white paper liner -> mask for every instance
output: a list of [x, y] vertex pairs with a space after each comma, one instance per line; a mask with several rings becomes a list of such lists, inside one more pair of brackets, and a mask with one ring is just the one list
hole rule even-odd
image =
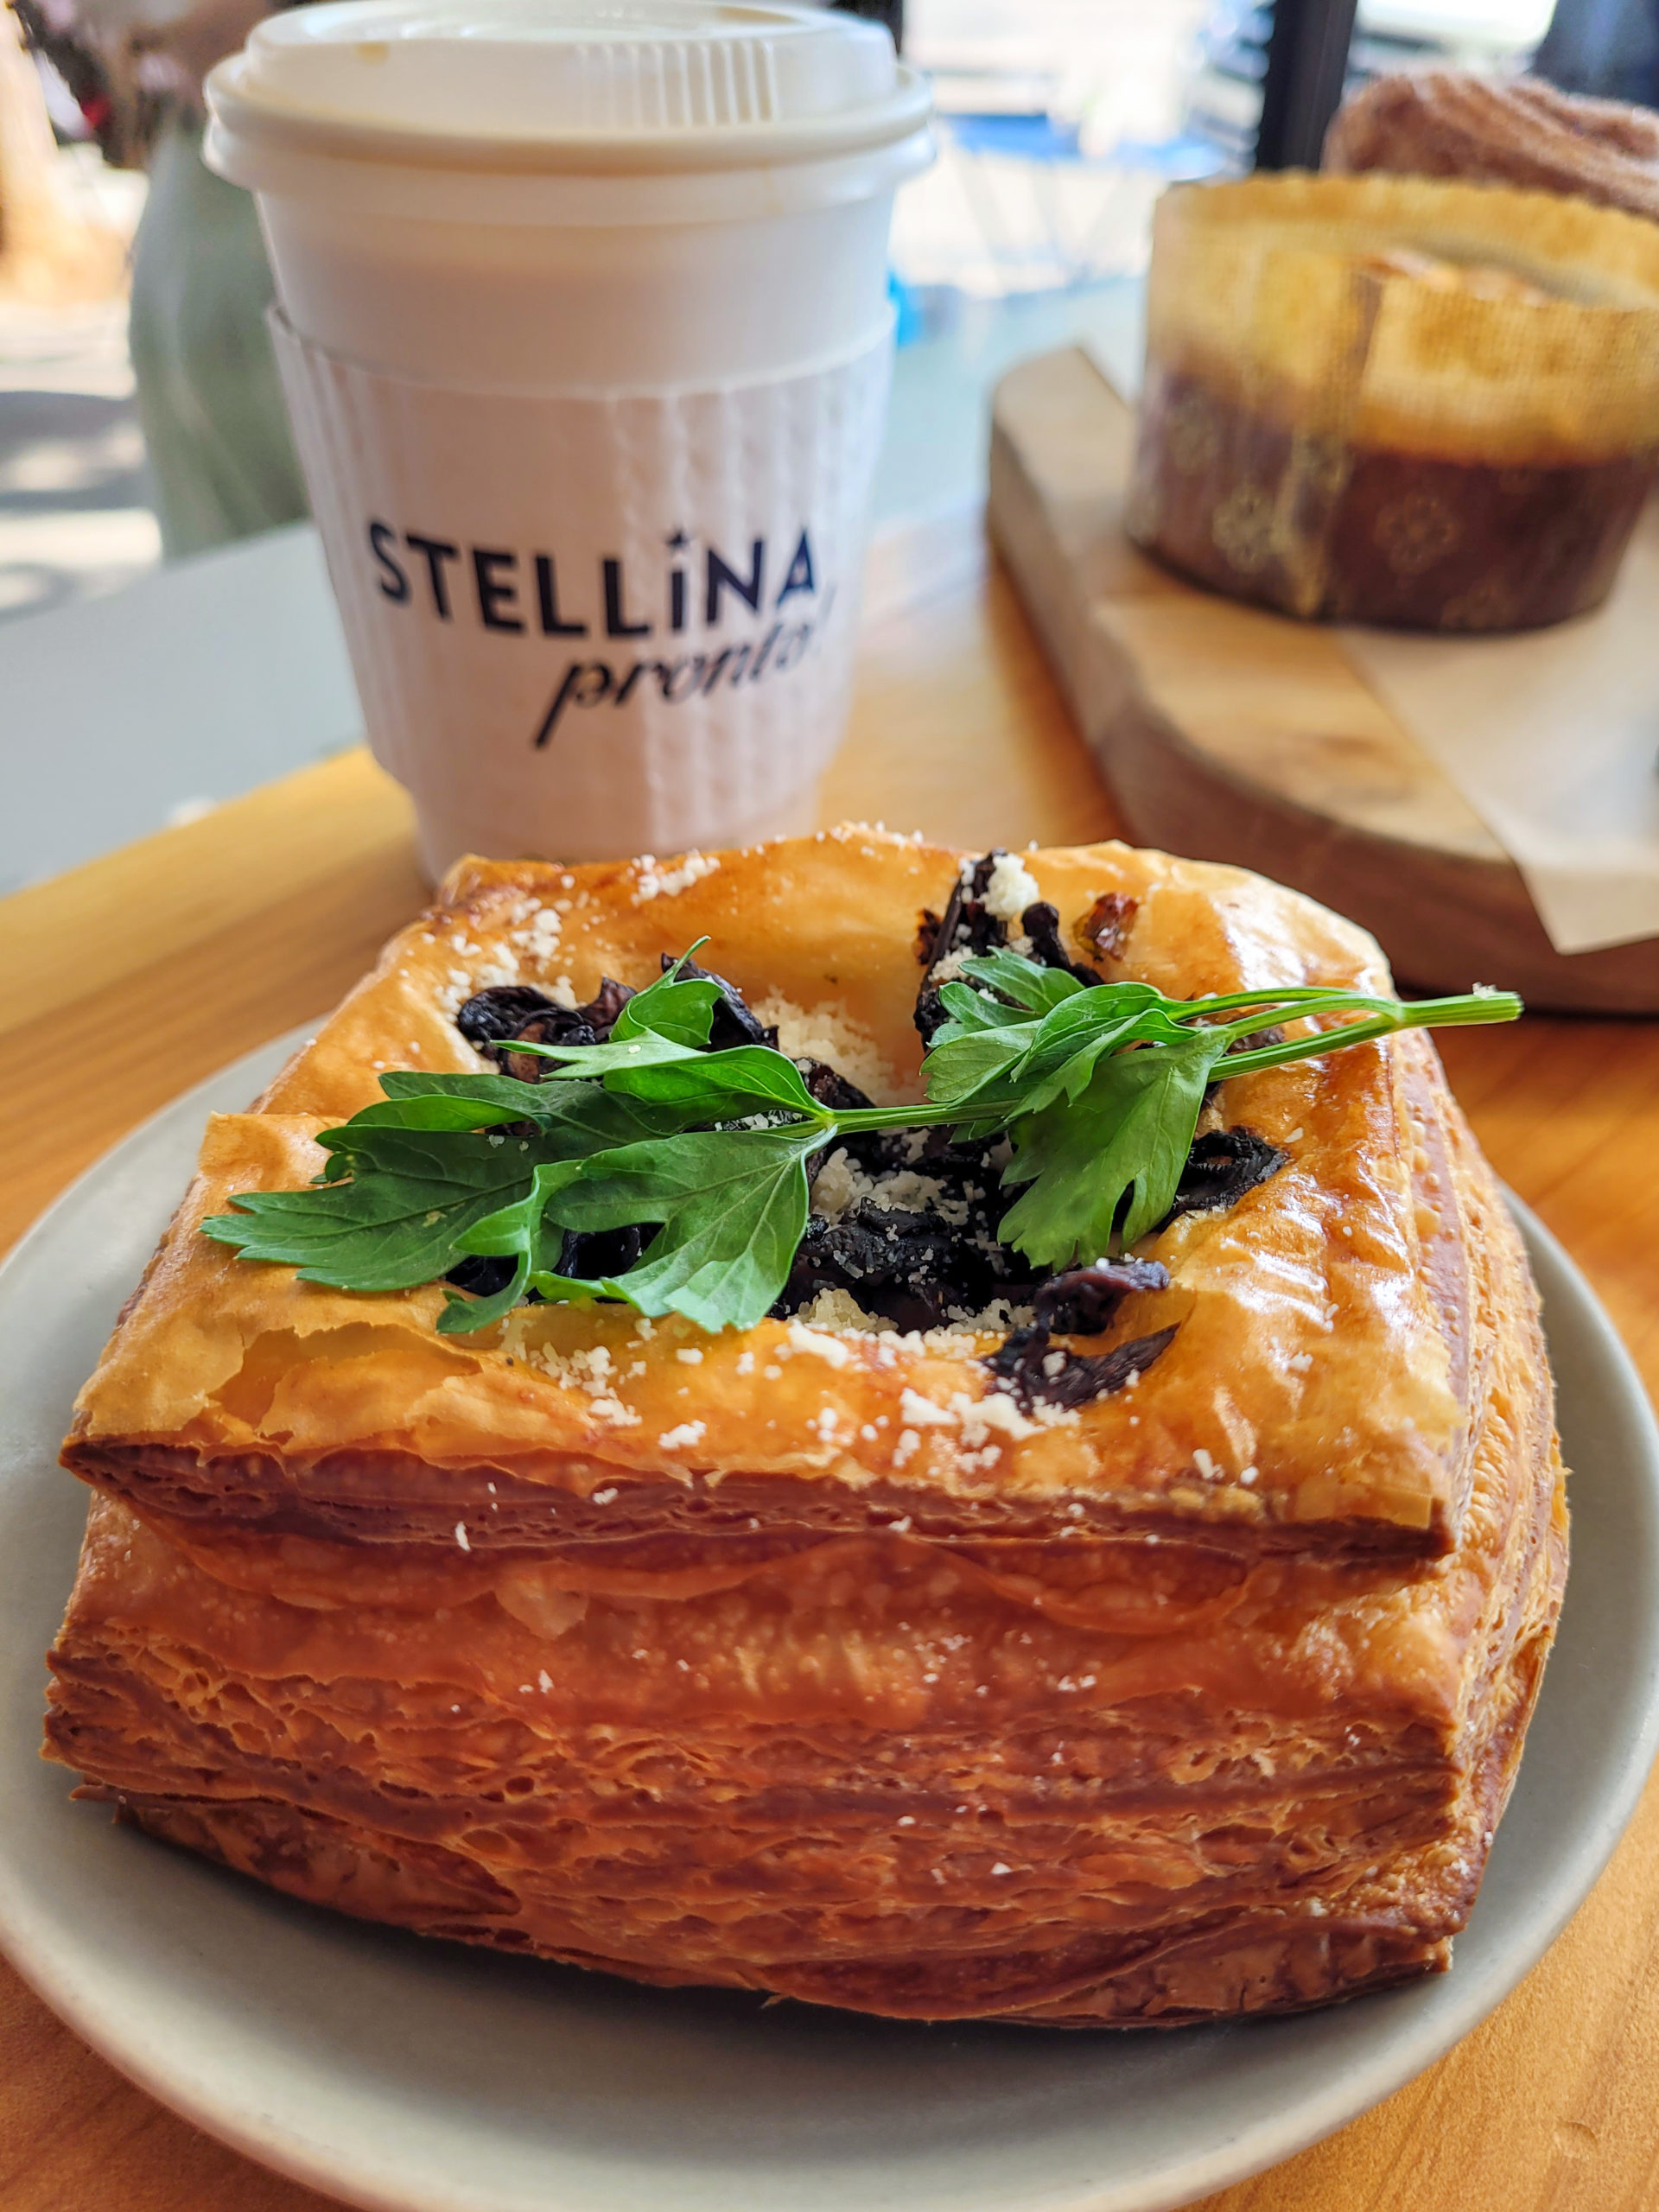
[[376, 757], [415, 797], [425, 861], [435, 873], [461, 851], [587, 859], [736, 842], [801, 821], [847, 716], [871, 484], [887, 395], [891, 335], [808, 374], [714, 390], [600, 396], [470, 391], [420, 383], [337, 358], [300, 338], [278, 313], [271, 318], [286, 392]]
[[1648, 506], [1607, 603], [1596, 613], [1548, 630], [1491, 638], [1426, 636], [1348, 626], [1340, 632], [1345, 650], [1368, 683], [1449, 775], [1516, 862], [1554, 950], [1567, 955], [1659, 937], [1659, 507]]

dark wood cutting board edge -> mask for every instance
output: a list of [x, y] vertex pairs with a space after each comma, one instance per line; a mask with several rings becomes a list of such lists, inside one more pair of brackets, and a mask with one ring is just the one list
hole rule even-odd
[[1572, 956], [1551, 946], [1519, 873], [1448, 779], [1365, 684], [1331, 630], [1239, 606], [1182, 582], [1137, 553], [1121, 527], [1133, 442], [1133, 413], [1082, 349], [1070, 347], [1021, 363], [1004, 376], [995, 395], [989, 472], [988, 526], [1088, 744], [1135, 841], [1198, 858], [1241, 864], [1294, 886], [1357, 921], [1378, 937], [1402, 983], [1430, 990], [1462, 990], [1478, 980], [1516, 989], [1535, 1007], [1630, 1014], [1659, 1013], [1659, 938]]

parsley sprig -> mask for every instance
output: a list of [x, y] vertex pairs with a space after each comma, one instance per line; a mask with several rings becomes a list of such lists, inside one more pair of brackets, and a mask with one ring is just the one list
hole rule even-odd
[[[1139, 981], [1093, 985], [1005, 950], [966, 959], [939, 995], [949, 1016], [929, 1050], [923, 1104], [847, 1110], [821, 1104], [786, 1055], [761, 1045], [708, 1048], [719, 984], [682, 971], [692, 953], [625, 1003], [607, 1043], [583, 1046], [513, 1044], [550, 1065], [540, 1084], [498, 1074], [385, 1073], [383, 1099], [319, 1136], [328, 1164], [308, 1190], [239, 1194], [202, 1230], [248, 1259], [296, 1266], [301, 1279], [347, 1290], [385, 1293], [442, 1280], [468, 1256], [511, 1259], [512, 1278], [492, 1296], [448, 1294], [439, 1331], [466, 1334], [495, 1324], [531, 1290], [548, 1300], [620, 1300], [651, 1317], [678, 1312], [709, 1331], [754, 1326], [780, 1296], [808, 1220], [811, 1162], [842, 1135], [944, 1125], [967, 1140], [1008, 1136], [1013, 1154], [1002, 1180], [1019, 1193], [997, 1232], [1039, 1268], [1084, 1262], [1137, 1242], [1170, 1211], [1209, 1084], [1415, 1027], [1514, 1020], [1522, 1008], [1514, 995], [1491, 991], [1416, 1002], [1309, 986], [1176, 1000]], [[617, 1276], [574, 1277], [559, 1272], [568, 1236], [630, 1227], [655, 1230], [636, 1263]], [[1287, 1023], [1298, 1033], [1261, 1040]]]

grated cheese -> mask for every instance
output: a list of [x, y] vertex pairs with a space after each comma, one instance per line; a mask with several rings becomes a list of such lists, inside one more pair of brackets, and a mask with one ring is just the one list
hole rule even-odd
[[901, 1419], [912, 1429], [926, 1427], [949, 1427], [957, 1425], [957, 1415], [922, 1395], [907, 1385], [901, 1393], [899, 1409]]
[[791, 1350], [821, 1358], [836, 1368], [847, 1366], [855, 1357], [851, 1349], [837, 1337], [803, 1325], [798, 1321], [791, 1321], [786, 1331], [786, 1341]]
[[810, 1302], [798, 1308], [798, 1320], [813, 1329], [865, 1336], [882, 1335], [893, 1333], [896, 1326], [887, 1317], [866, 1312], [849, 1291], [838, 1287], [820, 1290]]
[[720, 859], [694, 850], [684, 855], [677, 865], [661, 868], [654, 855], [642, 855], [636, 863], [638, 884], [632, 901], [636, 906], [661, 896], [674, 896], [720, 869]]
[[869, 1033], [849, 1015], [844, 1007], [831, 1002], [805, 1009], [779, 994], [772, 994], [753, 1006], [758, 1020], [779, 1031], [779, 1048], [791, 1058], [813, 1058], [830, 1065], [878, 1103], [893, 1103], [919, 1096], [917, 1078], [901, 1084]]
[[1021, 859], [1012, 854], [1003, 854], [995, 860], [983, 899], [988, 912], [1006, 922], [1017, 920], [1027, 906], [1041, 899], [1039, 888]]
[[950, 1408], [960, 1422], [964, 1443], [972, 1447], [983, 1446], [996, 1431], [1014, 1442], [1037, 1433], [1038, 1424], [1026, 1417], [1010, 1395], [994, 1392], [979, 1400], [971, 1399], [964, 1393], [953, 1394]]

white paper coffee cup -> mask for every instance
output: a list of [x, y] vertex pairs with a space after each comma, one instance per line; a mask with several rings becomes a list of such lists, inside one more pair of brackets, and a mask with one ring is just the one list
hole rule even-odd
[[802, 825], [846, 715], [872, 473], [882, 425], [892, 341], [884, 252], [893, 189], [930, 159], [926, 97], [877, 25], [771, 0], [338, 0], [270, 17], [209, 80], [208, 161], [256, 193], [276, 279], [278, 355], [375, 754], [415, 797], [424, 861], [435, 873], [464, 849], [576, 859], [734, 842]]

